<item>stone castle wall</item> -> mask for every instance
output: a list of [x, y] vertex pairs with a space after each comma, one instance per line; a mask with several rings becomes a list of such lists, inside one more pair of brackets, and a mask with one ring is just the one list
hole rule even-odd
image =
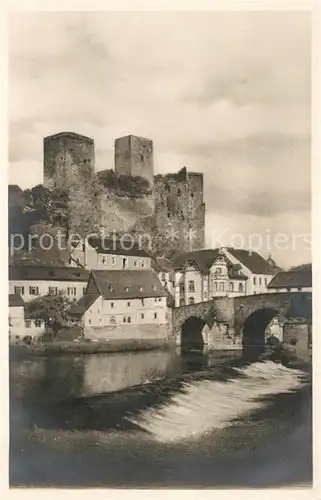
[[161, 232], [171, 232], [177, 239], [177, 245], [179, 250], [183, 252], [204, 248], [205, 206], [203, 200], [203, 174], [188, 173], [186, 169], [182, 169], [178, 174], [158, 175], [155, 178], [154, 192], [155, 200], [155, 212], [156, 224]]

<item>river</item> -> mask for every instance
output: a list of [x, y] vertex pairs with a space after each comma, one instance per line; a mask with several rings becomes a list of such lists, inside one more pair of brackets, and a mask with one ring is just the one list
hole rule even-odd
[[239, 351], [215, 352], [204, 355], [182, 357], [177, 350], [156, 350], [146, 352], [38, 357], [10, 360], [10, 421], [11, 425], [10, 480], [12, 485], [119, 486], [205, 486], [274, 486], [282, 483], [307, 482], [311, 480], [312, 447], [311, 442], [311, 380], [307, 373], [271, 362], [242, 363]]

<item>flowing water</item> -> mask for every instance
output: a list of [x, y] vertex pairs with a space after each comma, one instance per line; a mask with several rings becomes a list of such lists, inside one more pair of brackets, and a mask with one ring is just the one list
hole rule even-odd
[[[310, 422], [305, 410], [311, 405], [309, 393], [310, 381], [307, 373], [268, 361], [245, 363], [240, 359], [241, 352], [215, 352], [211, 354], [183, 357], [176, 351], [159, 351], [75, 356], [71, 355], [43, 358], [10, 359], [11, 480], [13, 484], [77, 484], [131, 485], [174, 484], [179, 485], [192, 484], [264, 484], [266, 467], [275, 467], [274, 484], [282, 479], [276, 479], [283, 464], [275, 466], [279, 460], [284, 460], [284, 450], [288, 450], [288, 465], [294, 470], [286, 481], [311, 480], [311, 453]], [[257, 479], [252, 475], [254, 452], [259, 470]], [[230, 450], [243, 450], [240, 459]], [[291, 461], [302, 457], [299, 465]], [[292, 438], [289, 433], [290, 428], [295, 430]]]

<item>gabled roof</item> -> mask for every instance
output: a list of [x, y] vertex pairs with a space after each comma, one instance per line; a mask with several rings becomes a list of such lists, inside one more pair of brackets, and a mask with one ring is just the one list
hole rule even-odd
[[126, 256], [149, 257], [147, 253], [136, 243], [133, 244], [132, 238], [122, 238], [118, 239], [93, 237], [88, 239], [88, 243], [94, 248], [95, 248], [98, 253], [103, 254], [122, 255]]
[[106, 299], [144, 298], [151, 297], [164, 297], [166, 294], [156, 273], [152, 270], [92, 270], [91, 275], [96, 285], [98, 293]]
[[206, 249], [204, 250], [200, 250], [186, 253], [178, 255], [174, 260], [173, 264], [175, 269], [178, 270], [182, 269], [189, 261], [195, 263], [199, 270], [204, 273], [208, 273], [210, 268], [215, 260], [220, 254], [219, 249]]
[[87, 282], [89, 277], [89, 272], [81, 268], [71, 267], [58, 267], [36, 266], [9, 266], [9, 280], [50, 281], [54, 281]]
[[312, 268], [309, 269], [297, 270], [278, 273], [270, 282], [267, 287], [270, 288], [287, 288], [308, 287], [312, 287]]
[[20, 294], [9, 294], [9, 307], [15, 307], [24, 306], [24, 301]]
[[257, 252], [249, 250], [229, 248], [226, 248], [227, 251], [237, 259], [248, 269], [255, 274], [259, 274], [274, 275], [278, 272], [279, 268], [277, 269], [268, 262], [260, 255]]
[[68, 312], [69, 315], [77, 315], [82, 316], [96, 300], [99, 296], [98, 292], [97, 294], [86, 294], [81, 297], [77, 303], [73, 306], [72, 306]]

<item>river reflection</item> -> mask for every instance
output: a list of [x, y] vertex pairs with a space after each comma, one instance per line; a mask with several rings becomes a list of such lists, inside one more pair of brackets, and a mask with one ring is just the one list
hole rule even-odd
[[239, 357], [240, 353], [231, 351], [181, 356], [179, 351], [175, 350], [152, 350], [154, 351], [114, 353], [76, 356], [72, 355], [22, 359], [10, 359], [10, 394], [15, 398], [43, 400], [54, 400], [75, 397], [96, 395], [116, 391], [155, 380], [160, 378], [171, 377], [178, 373], [201, 370], [218, 364], [229, 358]]

